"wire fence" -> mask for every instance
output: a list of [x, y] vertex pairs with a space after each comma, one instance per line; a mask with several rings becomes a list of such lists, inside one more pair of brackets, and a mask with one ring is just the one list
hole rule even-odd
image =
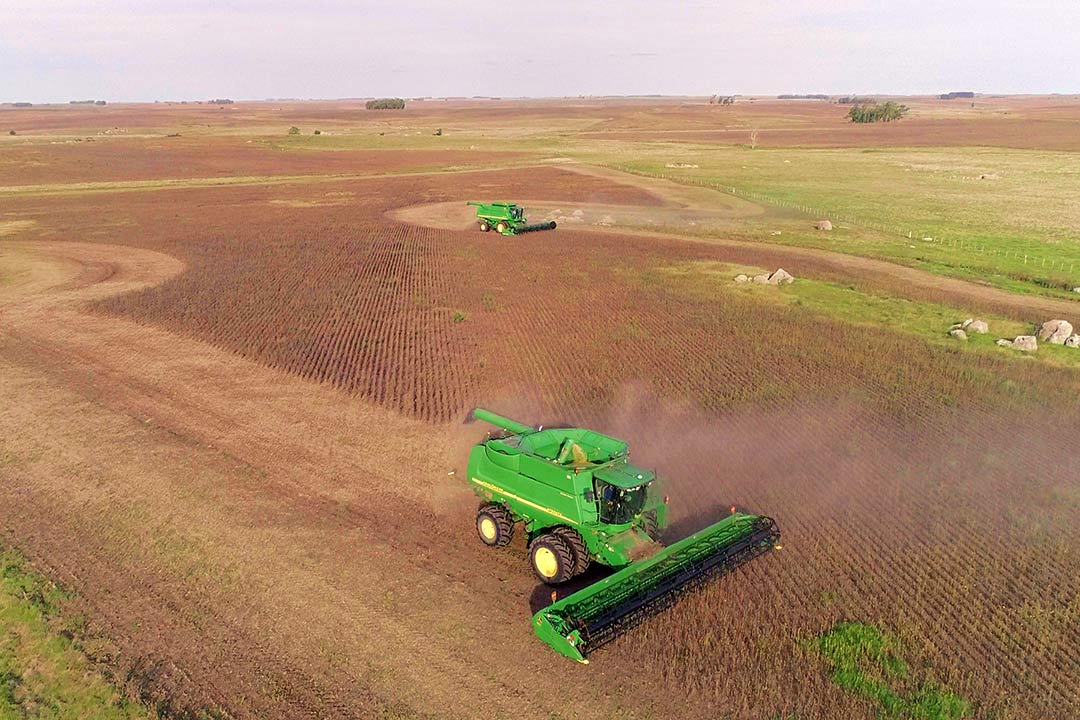
[[998, 257], [1010, 260], [1034, 270], [1039, 269], [1049, 273], [1055, 272], [1068, 273], [1070, 278], [1076, 278], [1077, 260], [1056, 258], [1013, 250], [998, 248], [964, 238], [950, 238], [906, 228], [892, 227], [886, 224], [853, 216], [849, 214], [798, 203], [721, 183], [658, 172], [653, 172], [621, 165], [607, 165], [607, 167], [638, 176], [665, 180], [685, 185], [691, 185], [710, 188], [739, 198], [793, 210], [815, 217], [871, 229], [885, 234], [977, 254], [987, 257]]

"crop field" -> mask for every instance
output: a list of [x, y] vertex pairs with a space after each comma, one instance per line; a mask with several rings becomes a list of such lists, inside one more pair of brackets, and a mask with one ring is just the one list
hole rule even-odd
[[[1057, 98], [988, 98], [972, 104], [912, 98], [912, 116], [887, 127], [846, 126], [836, 104], [758, 99], [718, 108], [700, 99], [424, 102], [372, 119], [361, 103], [239, 103], [221, 110], [203, 106], [0, 109], [0, 180], [0, 394], [0, 541], [65, 590], [63, 612], [86, 619], [75, 644], [121, 696], [165, 715], [214, 717], [545, 718], [1031, 718], [1080, 716], [1080, 349], [1043, 343], [1031, 354], [995, 345], [1058, 317], [1080, 326], [1079, 101]], [[534, 639], [528, 620], [550, 595], [530, 574], [524, 541], [493, 552], [474, 537], [475, 501], [461, 477], [468, 448], [484, 431], [462, 420], [477, 405], [535, 424], [589, 426], [629, 441], [634, 461], [665, 476], [673, 515], [666, 542], [685, 537], [738, 507], [776, 518], [784, 546], [681, 600], [576, 666]], [[463, 203], [469, 199], [515, 199], [559, 229], [509, 238], [478, 231]], [[966, 317], [987, 320], [991, 333], [956, 341], [947, 331]], [[734, 282], [781, 266], [797, 278], [791, 286]]]

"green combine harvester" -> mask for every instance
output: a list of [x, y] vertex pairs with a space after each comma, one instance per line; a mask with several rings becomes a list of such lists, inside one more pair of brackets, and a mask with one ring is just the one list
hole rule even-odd
[[510, 544], [517, 522], [524, 524], [533, 571], [542, 582], [555, 586], [583, 573], [593, 561], [618, 569], [614, 574], [554, 602], [533, 616], [533, 628], [538, 637], [561, 654], [584, 663], [589, 653], [674, 602], [682, 591], [695, 588], [778, 546], [780, 533], [773, 519], [738, 512], [666, 548], [659, 543], [659, 535], [667, 523], [668, 500], [655, 473], [629, 464], [627, 443], [581, 428], [535, 428], [477, 408], [472, 417], [499, 427], [506, 433], [486, 439], [470, 450], [467, 479], [483, 501], [475, 523], [482, 542], [497, 548]]
[[555, 229], [557, 224], [553, 221], [528, 225], [522, 206], [512, 203], [502, 202], [484, 203], [476, 201], [468, 201], [468, 205], [477, 207], [476, 214], [481, 232], [487, 232], [493, 229], [505, 236]]

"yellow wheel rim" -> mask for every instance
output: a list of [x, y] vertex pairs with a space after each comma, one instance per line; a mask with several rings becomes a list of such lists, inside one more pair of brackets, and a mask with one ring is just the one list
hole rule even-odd
[[552, 578], [558, 573], [558, 560], [554, 552], [546, 547], [539, 547], [533, 554], [534, 564], [538, 572], [545, 578]]
[[488, 541], [495, 541], [497, 534], [497, 526], [493, 519], [489, 517], [483, 517], [480, 522], [479, 529], [484, 539]]

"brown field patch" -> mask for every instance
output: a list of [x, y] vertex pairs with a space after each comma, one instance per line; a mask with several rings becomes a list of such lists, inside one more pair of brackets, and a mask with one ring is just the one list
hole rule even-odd
[[[632, 439], [636, 457], [669, 477], [678, 535], [698, 527], [733, 503], [775, 515], [785, 531], [785, 549], [698, 594], [594, 657], [590, 672], [603, 672], [607, 690], [643, 712], [677, 709], [684, 718], [791, 713], [810, 718], [861, 717], [866, 709], [832, 688], [800, 642], [843, 618], [855, 618], [897, 631], [951, 688], [976, 701], [980, 712], [1019, 717], [1077, 706], [1069, 650], [1078, 646], [1071, 610], [1080, 561], [1072, 547], [1076, 466], [1061, 449], [1077, 431], [1074, 420], [1027, 398], [1068, 387], [1070, 374], [1034, 364], [971, 361], [927, 346], [906, 354], [913, 341], [884, 333], [868, 338], [780, 310], [688, 298], [631, 277], [655, 257], [670, 263], [672, 248], [635, 248], [622, 238], [620, 254], [635, 253], [609, 269], [613, 246], [603, 243], [567, 257], [567, 245], [530, 248], [537, 261], [521, 266], [508, 244], [485, 246], [487, 281], [529, 288], [489, 308], [466, 336], [487, 360], [478, 394], [495, 408], [541, 421], [587, 422]], [[78, 313], [79, 302], [167, 276], [140, 272], [140, 254], [93, 245], [53, 248], [53, 255], [114, 267], [105, 280], [59, 284], [61, 303], [29, 299], [9, 311], [2, 354], [6, 396], [20, 399], [0, 416], [5, 438], [4, 494], [6, 535], [86, 597], [86, 609], [116, 645], [113, 660], [145, 684], [145, 692], [184, 707], [217, 706], [244, 718], [409, 712], [475, 717], [462, 692], [495, 694], [507, 714], [536, 708], [537, 698], [518, 695], [524, 678], [564, 678], [568, 690], [542, 708], [589, 707], [586, 717], [620, 714], [590, 687], [572, 681], [576, 669], [530, 639], [526, 621], [534, 588], [520, 549], [493, 555], [471, 537], [470, 503], [445, 472], [459, 462], [464, 438], [454, 425], [426, 425], [356, 403], [350, 396], [153, 328]], [[460, 671], [465, 658], [493, 650], [519, 658], [512, 671], [482, 677]], [[57, 435], [38, 436], [29, 417], [48, 418]], [[417, 388], [390, 381], [383, 390], [415, 399]], [[773, 343], [750, 345], [762, 326], [776, 328]], [[392, 679], [409, 667], [419, 695]], [[436, 368], [447, 387], [464, 365]], [[415, 255], [425, 237], [404, 235]], [[594, 277], [604, 293], [591, 292], [582, 277]], [[384, 362], [383, 377], [406, 377]], [[408, 276], [377, 266], [386, 280]]]
[[71, 140], [54, 144], [34, 143], [0, 146], [0, 186], [16, 186], [94, 182], [151, 180], [173, 178], [221, 178], [254, 176], [326, 174], [375, 174], [437, 168], [486, 165], [511, 162], [527, 157], [525, 153], [493, 153], [464, 150], [405, 151], [389, 149], [383, 150], [313, 151], [276, 149], [262, 141], [252, 142], [238, 138], [181, 137], [177, 138], [89, 138], [78, 142]]
[[[674, 198], [643, 182], [546, 167], [506, 171], [328, 181], [315, 185], [190, 188], [93, 196], [19, 197], [5, 203], [5, 221], [34, 222], [33, 239], [0, 238], [0, 262], [10, 277], [0, 296], [0, 535], [73, 590], [102, 643], [97, 656], [134, 692], [177, 711], [212, 708], [236, 717], [498, 717], [871, 718], [875, 709], [835, 687], [806, 641], [844, 619], [870, 623], [902, 637], [914, 664], [972, 702], [975, 716], [1013, 720], [1080, 715], [1080, 565], [1075, 444], [1080, 383], [1072, 369], [931, 343], [888, 329], [842, 324], [792, 304], [764, 303], [721, 284], [704, 291], [668, 268], [720, 262], [780, 263], [800, 277], [841, 278], [907, 296], [992, 306], [1012, 296], [960, 283], [919, 285], [926, 273], [888, 273], [886, 264], [718, 238], [713, 242], [572, 227], [508, 239], [467, 229], [457, 212], [465, 198], [527, 198], [541, 210], [565, 205], [648, 214], [687, 211], [697, 198]], [[668, 477], [677, 538], [739, 506], [776, 517], [786, 546], [683, 601], [578, 666], [557, 657], [530, 636], [529, 609], [548, 593], [532, 581], [521, 542], [504, 552], [487, 551], [473, 536], [474, 502], [455, 475], [480, 427], [459, 425], [464, 410], [479, 403], [532, 422], [588, 424], [630, 440], [635, 459]], [[538, 102], [522, 110], [486, 108], [497, 121], [605, 122], [597, 114], [614, 109], [626, 132], [654, 131], [682, 111], [705, 123], [716, 108], [586, 102], [573, 109]], [[277, 112], [313, 113], [324, 106], [290, 106]], [[439, 111], [480, 114], [468, 104]]]

